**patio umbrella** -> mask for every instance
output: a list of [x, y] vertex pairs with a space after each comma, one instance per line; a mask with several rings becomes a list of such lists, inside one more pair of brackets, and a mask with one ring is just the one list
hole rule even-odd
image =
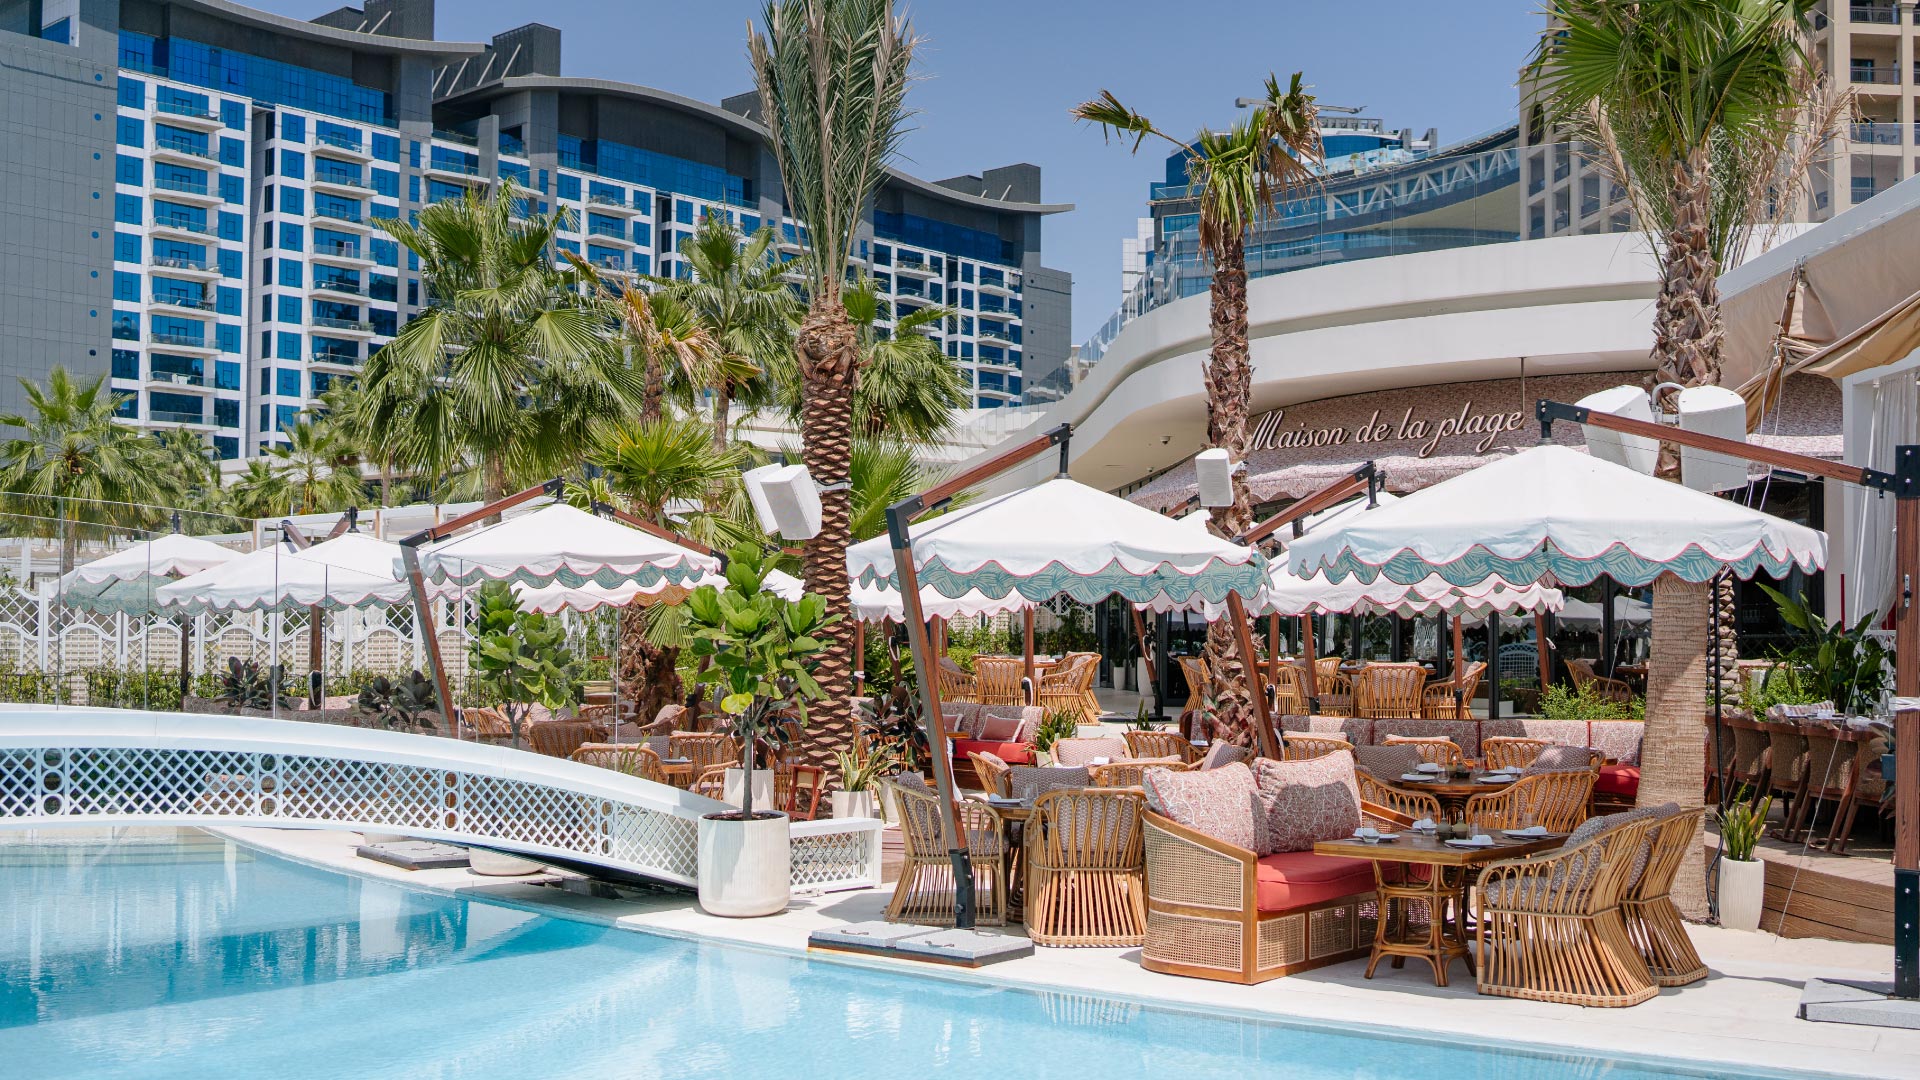
[[156, 608], [153, 592], [160, 584], [222, 565], [241, 556], [238, 552], [203, 539], [172, 532], [131, 546], [73, 569], [58, 579], [57, 588], [61, 601], [75, 607], [97, 612], [147, 612]]
[[[663, 580], [648, 588], [633, 583], [612, 587], [590, 584], [578, 587], [555, 584], [539, 587], [515, 583], [513, 590], [521, 610], [549, 614], [567, 610], [586, 612], [605, 606], [626, 606], [635, 602], [676, 604], [682, 602], [692, 589], [709, 584], [724, 588], [724, 578], [717, 574], [709, 574], [682, 585], [671, 585]], [[787, 600], [798, 600], [804, 591], [804, 584], [792, 575], [772, 569], [764, 580], [769, 590]]]
[[[424, 580], [468, 586], [491, 580], [508, 581], [539, 588], [557, 584], [571, 589], [591, 585], [614, 588], [632, 585], [644, 590], [663, 585], [675, 586], [721, 570], [720, 561], [652, 533], [594, 515], [561, 502], [422, 547], [417, 555]], [[391, 573], [404, 576], [405, 570], [396, 548]]]
[[301, 550], [288, 543], [273, 544], [155, 590], [158, 602], [165, 610], [190, 613], [241, 611], [289, 611], [317, 607], [328, 610], [404, 602], [408, 595], [408, 585], [393, 573], [399, 546], [360, 533], [347, 533]]
[[[921, 609], [924, 617], [946, 619], [977, 617], [1031, 609], [1035, 603], [1015, 594], [995, 599], [975, 589], [958, 598], [950, 598], [924, 587], [921, 591]], [[851, 599], [857, 617], [863, 622], [900, 621], [904, 618], [903, 607], [898, 591], [890, 587], [856, 582], [851, 584]]]
[[[1570, 627], [1590, 628], [1601, 625], [1604, 615], [1603, 605], [1577, 599], [1568, 601], [1559, 615], [1562, 623]], [[1652, 618], [1651, 605], [1645, 601], [1625, 596], [1615, 596], [1614, 601], [1614, 617], [1617, 622], [1641, 624], [1650, 622]]]

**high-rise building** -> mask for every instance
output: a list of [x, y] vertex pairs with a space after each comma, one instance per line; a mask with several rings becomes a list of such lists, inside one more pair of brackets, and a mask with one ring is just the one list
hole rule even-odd
[[[336, 379], [351, 379], [423, 304], [415, 260], [374, 224], [511, 176], [539, 209], [569, 207], [576, 226], [563, 245], [618, 273], [685, 275], [676, 247], [704, 214], [723, 214], [747, 230], [773, 224], [791, 257], [804, 224], [786, 215], [764, 132], [742, 109], [712, 106], [637, 85], [559, 76], [560, 32], [531, 24], [482, 44], [434, 41], [432, 0], [373, 0], [305, 22], [214, 0], [41, 0], [0, 6], [1, 210], [12, 224], [0, 241], [0, 409], [15, 407], [15, 376], [39, 380], [53, 364], [111, 377], [126, 422], [150, 429], [182, 427], [206, 433], [222, 459], [245, 458], [277, 444]], [[1066, 364], [1070, 278], [1040, 263], [1041, 217], [1067, 208], [1041, 203], [1039, 169], [1022, 164], [934, 183], [894, 173], [874, 203], [857, 256], [901, 314], [925, 303], [955, 308], [938, 339], [969, 372], [981, 407], [1020, 403], [1026, 378]]]

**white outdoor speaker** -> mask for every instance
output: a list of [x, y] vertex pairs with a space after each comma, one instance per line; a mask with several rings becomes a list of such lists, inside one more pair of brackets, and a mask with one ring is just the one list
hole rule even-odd
[[[1583, 425], [1589, 453], [1596, 458], [1627, 467], [1648, 475], [1652, 475], [1657, 466], [1658, 441], [1647, 437], [1617, 432], [1588, 425]], [[1622, 385], [1587, 396], [1575, 404], [1593, 412], [1606, 413], [1629, 419], [1652, 423], [1654, 419], [1647, 392], [1639, 386]]]
[[[1682, 389], [1678, 394], [1679, 426], [1682, 430], [1745, 443], [1747, 437], [1745, 400], [1736, 392], [1723, 386], [1699, 386]], [[1681, 450], [1682, 480], [1685, 486], [1705, 492], [1713, 492], [1744, 488], [1748, 482], [1747, 462], [1740, 458], [1684, 446]]]
[[1194, 458], [1199, 499], [1203, 507], [1221, 507], [1233, 505], [1234, 500], [1232, 478], [1235, 468], [1225, 448], [1211, 448], [1198, 453]]
[[812, 540], [821, 530], [822, 512], [819, 491], [807, 469], [801, 465], [790, 465], [777, 468], [760, 479], [762, 494], [774, 523], [776, 532], [785, 539], [795, 541]]
[[742, 478], [761, 529], [770, 535], [777, 533], [777, 524], [772, 507], [762, 485], [767, 477], [784, 467], [777, 464], [770, 464], [743, 472]]

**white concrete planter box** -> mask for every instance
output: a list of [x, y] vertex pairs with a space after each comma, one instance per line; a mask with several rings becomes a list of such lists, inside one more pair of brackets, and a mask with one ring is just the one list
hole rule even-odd
[[835, 791], [830, 794], [831, 815], [836, 820], [851, 818], [871, 818], [876, 816], [876, 802], [873, 790], [853, 791]]
[[1765, 862], [1759, 860], [1737, 861], [1722, 857], [1718, 863], [1718, 883], [1717, 894], [1720, 924], [1725, 928], [1752, 931], [1760, 927], [1764, 895]]
[[470, 871], [476, 875], [506, 877], [531, 875], [543, 869], [541, 864], [522, 858], [476, 847], [467, 849]]
[[791, 892], [790, 822], [783, 813], [752, 820], [729, 820], [721, 815], [706, 815], [698, 822], [698, 891], [700, 906], [709, 914], [725, 917], [755, 917], [776, 914], [786, 909]]

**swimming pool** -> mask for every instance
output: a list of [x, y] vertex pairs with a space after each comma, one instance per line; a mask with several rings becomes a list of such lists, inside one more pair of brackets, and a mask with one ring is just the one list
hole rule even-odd
[[1282, 1080], [1494, 1077], [1503, 1080], [1638, 1080], [1710, 1074], [1345, 1034], [1164, 1010], [1082, 995], [1048, 994], [908, 975], [609, 929], [322, 871], [266, 857], [204, 833], [0, 845], [0, 1059], [37, 1078], [420, 1078], [426, 1080], [569, 1077], [780, 1077], [1172, 1078], [1251, 1075]]

